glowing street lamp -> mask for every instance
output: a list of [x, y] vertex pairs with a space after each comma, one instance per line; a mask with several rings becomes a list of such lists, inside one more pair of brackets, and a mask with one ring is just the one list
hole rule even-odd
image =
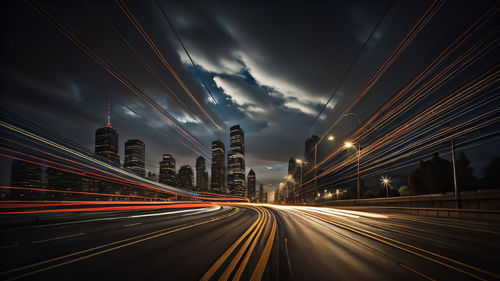
[[[317, 177], [317, 150], [318, 146], [321, 142], [323, 138], [323, 136], [314, 146], [314, 172], [315, 188], [315, 192], [318, 192]], [[327, 139], [327, 140], [331, 142], [334, 141], [335, 137], [333, 135], [329, 135]]]
[[357, 151], [358, 156], [357, 159], [357, 198], [360, 199], [360, 158], [361, 150], [359, 145], [359, 143], [357, 148], [352, 141], [347, 141], [343, 144], [346, 149], [351, 148], [355, 148]]
[[391, 179], [391, 178], [386, 176], [382, 176], [380, 180], [381, 180], [381, 184], [386, 188], [386, 197], [388, 197], [388, 193], [390, 185]]
[[303, 189], [302, 182], [303, 174], [303, 170], [302, 168], [303, 164], [306, 164], [306, 162], [304, 162], [300, 159], [296, 159], [296, 163], [300, 165], [300, 194], [302, 202], [303, 202]]

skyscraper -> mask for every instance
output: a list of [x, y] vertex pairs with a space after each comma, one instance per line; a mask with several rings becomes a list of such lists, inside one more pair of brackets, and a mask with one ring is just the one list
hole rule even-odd
[[264, 199], [266, 199], [267, 202], [267, 198], [265, 198], [264, 197], [265, 194], [267, 197], [267, 193], [264, 194], [263, 184], [260, 184], [259, 191], [259, 202], [262, 203], [264, 202]]
[[238, 124], [230, 128], [230, 150], [228, 153], [228, 168], [227, 183], [230, 193], [238, 196], [245, 196], [246, 187], [245, 174], [245, 161], [244, 138], [244, 133]]
[[46, 168], [47, 186], [50, 189], [61, 190], [76, 191], [80, 191], [82, 182], [82, 175], [76, 174], [50, 167]]
[[251, 169], [248, 174], [248, 181], [247, 186], [248, 190], [248, 194], [247, 196], [251, 202], [255, 202], [256, 184], [256, 177], [255, 172]]
[[163, 154], [163, 160], [159, 162], [160, 167], [159, 174], [159, 182], [170, 186], [176, 187], [177, 185], [176, 164], [175, 158], [173, 158], [171, 153], [167, 154]]
[[107, 124], [105, 127], [97, 129], [95, 136], [95, 154], [103, 157], [107, 159], [116, 163], [120, 163], [120, 157], [118, 154], [118, 135], [114, 129], [112, 128], [111, 121], [110, 103], [108, 103], [108, 107]]
[[[209, 178], [205, 179], [206, 167], [205, 157], [199, 156], [196, 160], [196, 189], [200, 191], [208, 191], [208, 179]], [[208, 172], [207, 175], [208, 177]]]
[[208, 173], [209, 172], [205, 171], [203, 173], [203, 183], [206, 185], [204, 186], [202, 191], [208, 191], [209, 189], [208, 190], [209, 182], [209, 178]]
[[225, 148], [223, 143], [220, 139], [216, 141], [212, 142], [212, 153], [211, 176], [211, 191], [216, 192], [225, 192]]
[[[19, 160], [13, 160], [12, 164], [11, 175], [11, 186], [14, 187], [37, 188], [43, 187], [42, 174], [42, 167], [39, 165], [26, 162]], [[11, 199], [25, 199], [23, 200], [32, 199], [40, 199], [40, 192], [29, 190], [20, 190], [12, 189], [10, 192]]]
[[179, 170], [177, 185], [177, 187], [178, 187], [185, 190], [193, 190], [194, 188], [194, 176], [192, 168], [188, 165], [183, 165]]
[[[304, 157], [305, 161], [301, 163], [297, 170], [306, 171], [314, 167], [317, 156], [318, 151], [316, 146], [320, 140], [318, 136], [314, 135], [312, 137], [306, 140], [305, 144], [305, 148]], [[300, 200], [304, 200], [308, 201], [310, 200], [314, 200], [315, 194], [316, 193], [314, 189], [308, 188], [311, 184], [308, 186], [301, 186], [299, 192], [298, 196], [300, 196]], [[305, 182], [310, 182], [314, 177], [314, 173], [306, 173], [297, 180], [303, 180], [301, 184]]]
[[306, 162], [310, 165], [314, 164], [315, 158], [315, 151], [316, 153], [318, 152], [314, 150], [316, 145], [319, 141], [319, 137], [315, 135], [312, 136], [312, 137], [306, 140], [305, 145], [305, 149], [304, 156], [305, 162]]
[[141, 176], [145, 177], [145, 145], [142, 141], [135, 139], [130, 139], [125, 144], [125, 152], [124, 167], [132, 170]]
[[299, 169], [297, 167], [297, 163], [295, 158], [294, 157], [290, 157], [289, 161], [288, 170], [288, 177], [286, 183], [286, 189], [287, 187], [285, 198], [286, 196], [286, 201], [287, 203], [293, 201], [295, 197], [295, 193], [296, 181], [298, 181], [298, 177], [297, 177]]

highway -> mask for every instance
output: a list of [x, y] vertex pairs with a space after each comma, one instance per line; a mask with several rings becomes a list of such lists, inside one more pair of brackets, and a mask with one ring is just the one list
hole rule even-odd
[[229, 203], [217, 205], [173, 209], [96, 211], [75, 214], [62, 212], [53, 213], [1, 215], [0, 278], [4, 280], [427, 280], [500, 280], [499, 270], [500, 228], [498, 223], [492, 223], [418, 216], [392, 212], [290, 206]]

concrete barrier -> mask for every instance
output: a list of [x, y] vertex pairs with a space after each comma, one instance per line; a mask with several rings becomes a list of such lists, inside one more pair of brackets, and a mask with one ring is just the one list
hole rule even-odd
[[489, 190], [481, 190], [460, 192], [456, 199], [454, 193], [435, 194], [408, 196], [381, 198], [357, 199], [333, 200], [325, 201], [316, 203], [317, 206], [386, 206], [409, 207], [442, 208], [481, 210], [500, 210], [500, 189], [491, 189]]
[[446, 217], [494, 221], [500, 221], [500, 189], [493, 189], [491, 190], [461, 191], [457, 197], [452, 193], [410, 196], [382, 198], [358, 199], [334, 200], [318, 202], [314, 205], [318, 206], [353, 207], [383, 209], [387, 210], [391, 209], [419, 215]]
[[458, 218], [471, 220], [484, 221], [491, 221], [500, 222], [500, 210], [480, 210], [460, 209], [438, 208], [427, 208], [405, 207], [379, 206], [360, 206], [356, 207], [338, 206], [340, 207], [335, 206], [335, 208], [341, 209], [358, 210], [362, 211], [379, 210], [386, 212], [394, 211], [398, 213], [407, 213], [417, 215], [439, 217]]

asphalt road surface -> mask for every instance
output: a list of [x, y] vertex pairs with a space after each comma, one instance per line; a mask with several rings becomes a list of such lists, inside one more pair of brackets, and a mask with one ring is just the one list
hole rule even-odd
[[162, 210], [138, 210], [91, 212], [77, 215], [70, 213], [4, 216], [1, 223], [0, 264], [0, 279], [5, 280], [426, 280], [500, 280], [500, 224], [452, 219], [436, 218], [370, 210], [355, 210], [246, 204], [232, 204], [219, 206]]

